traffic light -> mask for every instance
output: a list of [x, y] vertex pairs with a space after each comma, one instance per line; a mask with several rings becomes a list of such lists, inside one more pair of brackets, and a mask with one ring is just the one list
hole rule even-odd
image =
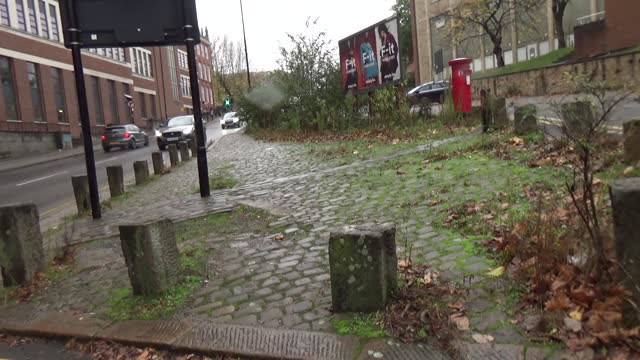
[[224, 102], [224, 106], [229, 107], [230, 107], [232, 102], [230, 98], [226, 98]]

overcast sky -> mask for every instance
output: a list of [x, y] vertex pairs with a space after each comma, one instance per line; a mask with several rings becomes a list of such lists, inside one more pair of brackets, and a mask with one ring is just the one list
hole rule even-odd
[[[277, 68], [276, 61], [279, 57], [279, 45], [287, 43], [286, 33], [296, 34], [304, 32], [306, 19], [310, 17], [314, 19], [319, 17], [317, 30], [326, 32], [337, 49], [337, 41], [393, 15], [391, 8], [396, 0], [243, 0], [250, 63], [253, 71], [273, 70]], [[239, 0], [197, 0], [199, 23], [201, 27], [208, 26], [210, 37], [227, 35], [234, 40], [242, 40], [242, 26]]]

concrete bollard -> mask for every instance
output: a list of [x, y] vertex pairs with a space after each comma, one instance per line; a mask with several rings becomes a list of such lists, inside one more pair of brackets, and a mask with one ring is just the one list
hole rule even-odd
[[112, 166], [106, 168], [108, 181], [111, 197], [114, 198], [122, 195], [125, 193], [124, 182], [124, 174], [122, 165]]
[[537, 108], [533, 105], [525, 105], [525, 106], [516, 108], [515, 111], [514, 123], [515, 133], [518, 135], [525, 135], [537, 131]]
[[0, 243], [0, 271], [2, 275], [0, 285], [5, 287], [18, 285], [22, 285], [34, 278], [36, 274], [44, 269], [45, 259], [42, 238], [39, 221], [39, 213], [35, 204], [22, 204], [0, 207]]
[[181, 141], [178, 143], [178, 147], [180, 151], [181, 161], [184, 162], [189, 161], [190, 159], [189, 149], [188, 145], [186, 141]]
[[170, 162], [172, 167], [177, 167], [180, 163], [180, 161], [178, 153], [178, 149], [176, 144], [170, 144], [168, 147], [170, 158]]
[[179, 281], [181, 269], [180, 256], [177, 245], [173, 224], [169, 219], [160, 221], [137, 225], [128, 225], [119, 227], [122, 248], [134, 294], [138, 295], [149, 296], [159, 295], [164, 293]]
[[155, 176], [156, 175], [160, 175], [164, 174], [164, 161], [163, 156], [161, 152], [153, 152], [152, 155], [152, 162]]
[[72, 177], [72, 185], [76, 202], [78, 213], [81, 214], [91, 211], [91, 205], [88, 178], [85, 174], [82, 176], [76, 176]]
[[149, 180], [149, 171], [148, 164], [146, 160], [142, 161], [136, 161], [133, 165], [136, 183], [136, 185], [140, 185], [143, 184]]
[[640, 283], [640, 231], [638, 231], [637, 224], [640, 224], [640, 178], [630, 178], [621, 180], [614, 181], [610, 188], [615, 232], [615, 244], [617, 260], [619, 264], [623, 269], [622, 274], [628, 289], [632, 291], [633, 295], [633, 299], [636, 304], [640, 304], [640, 291], [635, 284]]
[[498, 129], [508, 128], [509, 124], [509, 121], [507, 113], [506, 104], [506, 98], [494, 98], [492, 106], [492, 112], [494, 119], [493, 126]]
[[197, 142], [194, 138], [194, 140], [189, 141], [189, 145], [191, 152], [191, 156], [193, 157], [197, 157]]
[[395, 235], [396, 231], [394, 226], [388, 224], [356, 227], [349, 226], [330, 234], [329, 247], [329, 254], [332, 298], [333, 310], [338, 313], [351, 312], [374, 312], [384, 308], [396, 286], [397, 266]]
[[590, 124], [594, 122], [594, 116], [591, 103], [587, 102], [574, 102], [561, 105], [561, 112], [564, 128], [571, 135], [580, 137], [586, 134]]
[[634, 165], [640, 162], [640, 120], [633, 120], [628, 122], [624, 123], [623, 127], [624, 135], [624, 161], [630, 165]]

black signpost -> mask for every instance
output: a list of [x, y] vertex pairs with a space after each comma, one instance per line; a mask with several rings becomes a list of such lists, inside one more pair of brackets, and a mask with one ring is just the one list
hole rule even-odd
[[202, 197], [210, 196], [204, 129], [202, 118], [195, 52], [195, 45], [199, 43], [200, 39], [195, 0], [61, 0], [61, 11], [65, 46], [72, 51], [79, 108], [81, 120], [93, 218], [100, 219], [101, 213], [89, 116], [81, 53], [81, 48], [98, 48], [150, 46], [186, 45], [188, 57], [196, 134], [200, 192]]

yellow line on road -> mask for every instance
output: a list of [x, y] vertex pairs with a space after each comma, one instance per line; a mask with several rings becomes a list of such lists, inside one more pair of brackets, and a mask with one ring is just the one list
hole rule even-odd
[[[63, 208], [75, 203], [75, 201], [70, 201], [51, 209], [46, 211], [41, 214], [40, 216], [43, 217], [48, 215]], [[108, 189], [110, 187], [106, 186], [99, 190], [100, 191], [104, 191]]]

